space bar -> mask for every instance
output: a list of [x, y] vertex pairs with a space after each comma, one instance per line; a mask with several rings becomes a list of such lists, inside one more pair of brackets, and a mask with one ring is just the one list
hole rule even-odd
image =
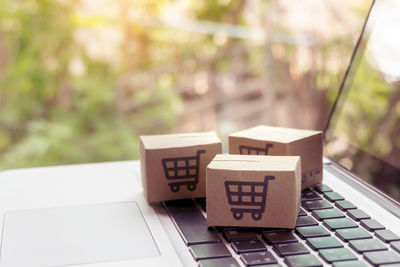
[[214, 229], [208, 229], [205, 218], [201, 212], [192, 200], [180, 200], [178, 201], [168, 201], [164, 202], [164, 205], [169, 212], [172, 218], [177, 229], [184, 241], [187, 246], [190, 245], [210, 243], [217, 243], [221, 241], [216, 233]]

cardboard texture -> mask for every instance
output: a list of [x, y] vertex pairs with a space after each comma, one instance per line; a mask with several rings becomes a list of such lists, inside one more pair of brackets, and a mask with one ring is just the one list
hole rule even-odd
[[300, 156], [302, 169], [302, 189], [303, 189], [322, 182], [322, 158], [323, 154], [322, 141], [323, 136], [321, 131], [302, 130], [297, 129], [274, 127], [262, 125], [234, 133], [229, 135], [229, 154], [249, 154], [287, 156]]
[[216, 156], [207, 167], [207, 196], [206, 200], [207, 208], [207, 222], [208, 226], [230, 226], [253, 227], [290, 228], [294, 228], [300, 205], [301, 183], [301, 166], [300, 157], [296, 156], [267, 156], [245, 155], [227, 155], [225, 154]]
[[142, 184], [146, 198], [151, 203], [178, 199], [204, 197], [206, 196], [206, 167], [216, 154], [222, 153], [222, 145], [220, 140], [214, 132], [205, 132], [203, 133], [179, 134], [144, 136], [140, 136], [140, 153]]

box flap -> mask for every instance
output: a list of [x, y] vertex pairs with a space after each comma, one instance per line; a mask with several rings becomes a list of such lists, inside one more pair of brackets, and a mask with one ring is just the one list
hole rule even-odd
[[260, 125], [255, 127], [244, 130], [230, 134], [229, 136], [236, 137], [240, 137], [265, 141], [268, 141], [284, 143], [289, 143], [297, 140], [303, 138], [309, 137], [321, 133], [321, 131], [306, 130], [289, 128], [275, 127], [263, 125]]
[[145, 149], [160, 149], [176, 147], [184, 147], [202, 145], [206, 144], [221, 143], [221, 141], [218, 137], [215, 132], [202, 132], [198, 133], [173, 134], [164, 135], [139, 136], [143, 144]]
[[294, 171], [299, 163], [300, 164], [300, 156], [269, 156], [247, 155], [239, 155], [223, 154], [219, 154], [211, 161], [207, 168], [214, 169], [239, 170], [280, 171]]

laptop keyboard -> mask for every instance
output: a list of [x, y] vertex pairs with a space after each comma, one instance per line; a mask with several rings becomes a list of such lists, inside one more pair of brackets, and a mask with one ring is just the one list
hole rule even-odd
[[301, 198], [301, 208], [294, 230], [261, 228], [225, 227], [207, 227], [205, 214], [206, 210], [206, 204], [205, 199], [170, 201], [164, 202], [165, 207], [171, 216], [176, 227], [194, 259], [201, 267], [267, 266], [314, 267], [326, 265], [331, 265], [335, 267], [358, 266], [400, 266], [400, 237], [386, 228], [376, 220], [324, 184], [320, 184], [311, 189], [303, 190]]

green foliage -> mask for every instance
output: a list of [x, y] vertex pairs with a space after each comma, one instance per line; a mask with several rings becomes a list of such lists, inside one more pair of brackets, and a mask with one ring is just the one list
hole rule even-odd
[[[214, 34], [205, 34], [177, 29], [163, 24], [163, 18], [176, 13], [170, 8], [183, 3], [168, 0], [120, 1], [111, 2], [103, 9], [89, 0], [0, 0], [0, 169], [117, 160], [137, 159], [139, 155], [138, 135], [170, 132], [177, 123], [177, 114], [183, 110], [183, 97], [191, 98], [200, 97], [194, 85], [199, 73], [206, 73], [210, 89], [221, 80], [220, 76], [234, 75], [240, 89], [249, 78], [267, 80], [265, 76], [271, 76], [285, 88], [291, 85], [288, 75], [293, 64], [297, 59], [299, 48], [296, 44], [272, 41], [285, 51], [279, 56], [266, 52], [269, 48], [263, 43], [227, 37], [221, 32], [225, 24], [250, 25], [246, 20], [249, 15], [245, 9], [246, 0], [192, 0], [185, 3], [184, 19], [195, 24], [196, 20], [204, 21], [195, 26], [213, 25]], [[326, 70], [316, 73], [315, 88], [327, 91], [332, 100], [340, 78], [339, 71]], [[348, 37], [329, 40], [316, 55], [324, 57], [321, 62], [328, 62], [333, 50], [341, 58], [352, 44]], [[254, 10], [254, 15], [262, 24], [273, 12], [270, 3], [279, 7], [278, 2], [261, 1]], [[290, 37], [294, 33], [282, 24], [268, 25], [264, 27], [275, 27], [267, 31]], [[95, 14], [81, 11], [87, 1], [101, 11]], [[310, 70], [297, 70], [297, 77], [306, 76]], [[265, 61], [275, 61], [271, 65]], [[304, 85], [310, 84], [304, 79]], [[338, 45], [340, 51], [334, 50]]]
[[[142, 78], [140, 91], [132, 88], [138, 84], [127, 84], [129, 95], [122, 97], [126, 104], [132, 105], [135, 109], [127, 111], [118, 107], [117, 91], [120, 82], [118, 77], [127, 76], [134, 80], [141, 75], [130, 67], [133, 58], [126, 57], [119, 61], [106, 62], [91, 58], [84, 46], [73, 38], [78, 26], [73, 8], [79, 2], [73, 1], [30, 0], [20, 1], [8, 0], [0, 0], [0, 105], [0, 169], [115, 160], [138, 159], [138, 134], [167, 131], [175, 122], [174, 107], [181, 102], [173, 89], [174, 77], [169, 74], [161, 74], [156, 77], [146, 75]], [[71, 65], [76, 58], [85, 70], [85, 75], [75, 75], [71, 71]], [[150, 59], [143, 58], [134, 63], [138, 65], [147, 65]], [[91, 21], [88, 27], [96, 27], [96, 22]], [[127, 45], [132, 45], [132, 40]]]

